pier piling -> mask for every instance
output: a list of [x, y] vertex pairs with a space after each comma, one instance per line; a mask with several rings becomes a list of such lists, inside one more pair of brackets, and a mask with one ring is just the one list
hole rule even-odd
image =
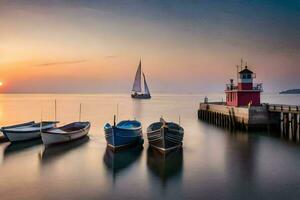
[[292, 140], [300, 140], [300, 111], [298, 106], [279, 105], [275, 105], [263, 104], [260, 106], [241, 106], [243, 107], [228, 106], [223, 102], [217, 102], [211, 103], [205, 102], [207, 103], [201, 103], [198, 112], [198, 118], [202, 120], [221, 127], [227, 128], [231, 130], [238, 129], [244, 130], [246, 131], [254, 129], [263, 129], [268, 131], [273, 130], [278, 130], [281, 134], [282, 137], [288, 138]]

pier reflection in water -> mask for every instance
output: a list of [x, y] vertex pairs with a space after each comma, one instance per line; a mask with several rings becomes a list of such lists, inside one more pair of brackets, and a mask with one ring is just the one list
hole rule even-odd
[[226, 145], [229, 146], [225, 149], [229, 152], [226, 152], [226, 169], [229, 174], [237, 174], [231, 178], [238, 179], [233, 182], [238, 183], [244, 180], [248, 181], [252, 181], [255, 177], [256, 157], [255, 159], [256, 152], [256, 148], [258, 144], [258, 140], [254, 137], [242, 132], [229, 132], [226, 136]]
[[150, 147], [149, 147], [147, 151], [147, 166], [150, 172], [155, 176], [159, 178], [163, 186], [167, 186], [168, 180], [173, 179], [180, 178], [182, 174], [183, 166], [183, 152], [182, 148], [179, 149], [173, 152], [171, 152], [167, 154], [163, 154], [154, 149]]

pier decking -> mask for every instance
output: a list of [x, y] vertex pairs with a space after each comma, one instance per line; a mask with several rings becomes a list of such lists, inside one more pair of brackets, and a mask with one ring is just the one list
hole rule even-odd
[[224, 127], [232, 129], [241, 129], [246, 130], [253, 129], [280, 130], [282, 134], [292, 139], [300, 140], [299, 130], [300, 128], [300, 106], [285, 105], [271, 104], [263, 104], [260, 106], [245, 106], [243, 107], [227, 106], [226, 103], [220, 102], [209, 102], [205, 103], [200, 103], [198, 114], [198, 118], [205, 121]]

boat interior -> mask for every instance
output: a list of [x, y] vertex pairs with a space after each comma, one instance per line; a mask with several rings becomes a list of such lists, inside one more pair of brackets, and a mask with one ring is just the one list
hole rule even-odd
[[[46, 126], [47, 125], [59, 123], [60, 122], [54, 121], [43, 121], [42, 124], [42, 126]], [[37, 123], [32, 124], [31, 128], [32, 127], [40, 127], [41, 126], [41, 122]]]
[[148, 131], [153, 131], [161, 129], [164, 123], [162, 122], [157, 122], [152, 124], [148, 127]]
[[34, 125], [36, 123], [33, 121], [29, 121], [31, 122], [28, 122], [20, 124], [10, 126], [2, 127], [2, 129], [7, 129], [14, 128], [25, 127]]
[[183, 131], [183, 128], [179, 125], [175, 123], [171, 122], [170, 122], [166, 123], [166, 124], [170, 130], [171, 129], [181, 131]]
[[135, 120], [125, 120], [127, 121], [122, 121], [117, 124], [118, 129], [119, 128], [126, 129], [134, 129], [141, 128], [141, 123]]
[[[153, 131], [161, 129], [164, 124], [163, 122], [157, 122], [152, 124], [148, 127], [148, 131]], [[166, 122], [168, 123], [165, 123], [167, 127], [174, 130], [183, 131], [183, 128], [179, 125], [175, 123], [171, 122]]]
[[57, 133], [61, 134], [77, 131], [81, 129], [82, 129], [86, 128], [89, 124], [89, 122], [73, 122], [75, 123], [68, 124], [64, 126], [52, 129], [46, 132], [53, 133]]

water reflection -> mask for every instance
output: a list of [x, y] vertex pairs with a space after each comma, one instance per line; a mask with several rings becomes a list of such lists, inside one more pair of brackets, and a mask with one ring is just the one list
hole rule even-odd
[[7, 157], [17, 153], [22, 152], [27, 149], [29, 149], [31, 148], [42, 144], [42, 140], [40, 139], [34, 139], [36, 140], [25, 141], [13, 143], [10, 143], [9, 145], [5, 147], [4, 152], [4, 159], [7, 158]]
[[106, 167], [112, 174], [114, 179], [120, 172], [126, 169], [139, 159], [141, 156], [143, 148], [143, 146], [139, 145], [138, 146], [128, 149], [116, 152], [113, 152], [111, 149], [107, 147], [105, 151], [105, 153], [103, 157], [103, 160]]
[[237, 132], [235, 133], [231, 133], [227, 135], [226, 143], [228, 145], [226, 149], [227, 149], [226, 158], [227, 168], [228, 174], [236, 174], [239, 176], [234, 176], [245, 180], [250, 180], [255, 179], [255, 163], [256, 159], [255, 159], [257, 144], [258, 140], [257, 142], [254, 137], [246, 133]]
[[156, 150], [150, 147], [149, 147], [147, 151], [147, 165], [150, 172], [160, 179], [161, 182], [163, 186], [165, 186], [169, 180], [173, 178], [180, 177], [182, 173], [183, 167], [183, 153], [182, 148], [168, 154], [162, 154]]
[[79, 147], [80, 147], [85, 144], [89, 141], [89, 137], [87, 136], [84, 137], [79, 139], [66, 143], [59, 144], [45, 147], [43, 151], [43, 152], [40, 153], [40, 160], [42, 164], [47, 164], [54, 160], [58, 159], [61, 155], [62, 156], [68, 152]]
[[134, 118], [139, 119], [140, 119], [144, 116], [142, 116], [143, 110], [143, 105], [141, 101], [141, 100], [132, 99], [133, 105], [133, 114]]

